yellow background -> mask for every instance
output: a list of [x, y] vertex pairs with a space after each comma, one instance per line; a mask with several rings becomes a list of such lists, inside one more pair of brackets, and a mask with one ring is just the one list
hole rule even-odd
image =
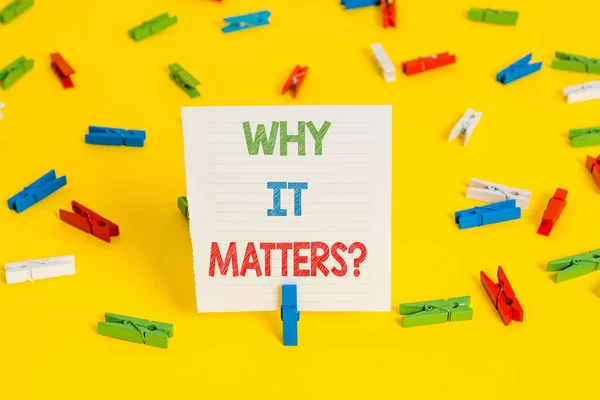
[[[600, 354], [596, 340], [600, 319], [600, 273], [556, 285], [544, 266], [549, 260], [598, 248], [599, 190], [584, 166], [586, 154], [597, 156], [598, 149], [572, 149], [567, 138], [568, 129], [600, 125], [598, 102], [567, 105], [561, 93], [564, 87], [592, 80], [597, 76], [552, 70], [549, 66], [555, 50], [599, 57], [597, 22], [600, 5], [590, 0], [574, 0], [554, 6], [542, 1], [399, 1], [396, 29], [382, 29], [379, 7], [345, 11], [336, 0], [225, 0], [221, 3], [204, 0], [143, 1], [37, 0], [34, 7], [7, 25], [0, 25], [0, 67], [22, 55], [35, 59], [35, 68], [0, 96], [6, 104], [0, 127], [0, 198], [5, 200], [51, 169], [68, 178], [67, 186], [20, 215], [0, 206], [0, 264], [74, 253], [77, 273], [73, 276], [10, 285], [0, 282], [0, 399], [92, 398], [183, 398], [364, 399], [431, 398], [474, 399], [509, 397], [520, 399], [597, 396], [596, 365]], [[279, 313], [197, 314], [195, 308], [194, 282], [188, 224], [177, 208], [177, 196], [186, 195], [180, 106], [251, 105], [299, 105], [303, 104], [393, 104], [393, 302], [390, 313], [303, 313], [299, 326], [300, 346], [292, 348], [282, 346]], [[470, 177], [532, 190], [532, 202], [520, 220], [462, 231], [454, 224], [453, 213], [482, 203], [464, 198]], [[95, 328], [106, 311], [173, 323], [176, 329], [167, 351], [99, 336]], [[398, 303], [471, 295], [474, 321], [402, 330]], [[457, 64], [409, 77], [399, 71], [396, 83], [385, 83], [370, 60], [370, 44], [380, 42], [395, 63], [447, 50], [457, 55]], [[497, 266], [502, 264], [525, 310], [525, 321], [505, 328], [479, 282], [480, 269], [495, 278]], [[66, 224], [58, 219], [58, 208], [68, 209], [73, 199], [119, 224], [122, 234], [109, 245]], [[147, 130], [145, 148], [91, 146], [83, 143], [89, 124]], [[535, 234], [547, 202], [557, 187], [569, 190], [567, 206], [550, 238]], [[531, 51], [543, 70], [505, 87], [495, 81], [496, 73]], [[521, 11], [516, 28], [472, 22], [465, 17], [470, 6]], [[270, 26], [223, 35], [222, 18], [266, 9], [272, 13]], [[136, 43], [126, 31], [166, 11], [179, 17], [179, 23], [155, 36]], [[448, 132], [469, 106], [484, 115], [466, 148], [460, 139], [447, 143]], [[177, 62], [200, 81], [201, 98], [191, 99], [168, 78], [168, 64]], [[49, 53], [60, 52], [76, 71], [73, 90], [64, 90], [50, 67]], [[296, 63], [311, 67], [297, 100], [278, 93]]]

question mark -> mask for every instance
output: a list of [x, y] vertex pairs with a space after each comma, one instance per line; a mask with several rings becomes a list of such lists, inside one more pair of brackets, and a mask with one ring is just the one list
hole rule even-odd
[[356, 242], [352, 243], [348, 250], [349, 254], [352, 254], [355, 249], [360, 249], [361, 253], [361, 255], [355, 259], [354, 260], [354, 276], [357, 277], [360, 275], [359, 265], [366, 259], [367, 255], [367, 250], [364, 244], [360, 242]]

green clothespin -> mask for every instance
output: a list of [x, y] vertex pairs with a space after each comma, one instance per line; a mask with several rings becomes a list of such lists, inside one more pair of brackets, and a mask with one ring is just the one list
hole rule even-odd
[[557, 52], [556, 51], [555, 56], [558, 60], [553, 60], [551, 67], [554, 69], [575, 72], [581, 72], [595, 74], [600, 74], [600, 59], [591, 58], [567, 53]]
[[513, 11], [508, 11], [489, 9], [471, 8], [468, 13], [468, 19], [470, 20], [505, 25], [516, 25], [519, 16], [519, 12]]
[[572, 147], [579, 148], [579, 147], [596, 146], [600, 146], [600, 127], [590, 127], [592, 128], [573, 129], [569, 131], [569, 138], [571, 141]]
[[600, 264], [600, 248], [587, 253], [583, 253], [555, 260], [548, 262], [547, 271], [559, 271], [554, 282], [558, 283], [585, 275], [597, 271]]
[[473, 316], [473, 310], [469, 307], [470, 301], [470, 296], [451, 298], [447, 300], [437, 300], [422, 302], [408, 303], [400, 305], [400, 315], [408, 315], [402, 319], [402, 328], [421, 326], [449, 322], [454, 322], [472, 320]]
[[191, 98], [195, 98], [200, 96], [200, 94], [195, 87], [201, 83], [198, 81], [187, 72], [178, 64], [174, 63], [169, 65], [170, 72], [170, 78], [188, 94]]
[[20, 15], [30, 8], [34, 5], [34, 0], [15, 0], [3, 9], [0, 13], [0, 22], [6, 24], [13, 20], [16, 17]]
[[129, 317], [110, 313], [105, 313], [105, 322], [98, 322], [98, 333], [101, 335], [119, 339], [161, 348], [168, 349], [168, 339], [174, 336], [173, 325], [168, 323], [154, 322], [148, 320]]
[[27, 72], [33, 68], [34, 62], [32, 59], [27, 60], [24, 56], [22, 56], [12, 63], [0, 71], [0, 81], [4, 90], [6, 90]]
[[169, 17], [168, 13], [164, 13], [153, 19], [149, 21], [144, 22], [139, 26], [128, 31], [130, 36], [130, 37], [137, 41], [140, 41], [149, 37], [177, 23], [177, 16]]
[[183, 196], [178, 198], [178, 206], [182, 213], [188, 221], [189, 219], [189, 211], [187, 197]]

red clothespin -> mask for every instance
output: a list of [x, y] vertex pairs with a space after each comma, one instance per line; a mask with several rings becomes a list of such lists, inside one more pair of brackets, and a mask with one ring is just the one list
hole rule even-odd
[[286, 93], [287, 91], [292, 90], [292, 96], [295, 98], [306, 76], [309, 67], [301, 67], [297, 65], [289, 77], [284, 86], [282, 90], [282, 95]]
[[51, 57], [51, 65], [54, 71], [59, 78], [62, 84], [65, 89], [71, 88], [75, 87], [70, 77], [70, 75], [74, 74], [75, 72], [71, 66], [65, 61], [59, 53], [54, 53], [50, 55]]
[[76, 202], [72, 200], [72, 205], [73, 213], [63, 210], [59, 210], [61, 220], [75, 227], [93, 235], [98, 238], [110, 243], [112, 236], [119, 236], [119, 227], [115, 224]]
[[587, 157], [586, 166], [586, 167], [590, 172], [596, 183], [599, 188], [600, 186], [600, 154], [599, 156], [595, 158], [590, 156]]
[[545, 236], [549, 236], [552, 230], [563, 210], [566, 204], [566, 198], [569, 191], [562, 189], [558, 188], [555, 192], [554, 196], [551, 198], [543, 215], [542, 221], [538, 229], [537, 233]]
[[497, 274], [499, 283], [495, 284], [483, 271], [480, 272], [481, 282], [497, 310], [505, 325], [509, 325], [513, 320], [515, 321], [522, 322], [524, 312], [502, 268], [499, 265]]
[[392, 27], [396, 27], [396, 15], [395, 4], [396, 4], [395, 0], [381, 0], [381, 3], [383, 22], [383, 28]]
[[452, 64], [456, 63], [456, 55], [451, 55], [447, 52], [441, 53], [432, 55], [425, 57], [421, 57], [417, 59], [404, 62], [402, 65], [403, 72], [407, 75], [411, 75], [433, 69]]

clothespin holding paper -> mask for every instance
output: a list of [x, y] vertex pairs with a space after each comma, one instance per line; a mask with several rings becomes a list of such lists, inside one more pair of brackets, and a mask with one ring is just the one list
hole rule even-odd
[[178, 207], [186, 219], [187, 220], [189, 220], [189, 209], [188, 204], [187, 197], [183, 196], [178, 198]]
[[469, 307], [470, 303], [470, 296], [451, 298], [447, 300], [436, 300], [420, 302], [400, 304], [399, 311], [401, 315], [408, 315], [403, 318], [402, 325], [403, 328], [422, 326], [434, 324], [472, 320], [473, 316], [473, 310]]
[[298, 322], [300, 318], [300, 313], [298, 312], [297, 299], [297, 286], [294, 284], [289, 284], [285, 285], [282, 285], [282, 292], [281, 319], [283, 322], [283, 342], [284, 346], [294, 346], [298, 345]]

